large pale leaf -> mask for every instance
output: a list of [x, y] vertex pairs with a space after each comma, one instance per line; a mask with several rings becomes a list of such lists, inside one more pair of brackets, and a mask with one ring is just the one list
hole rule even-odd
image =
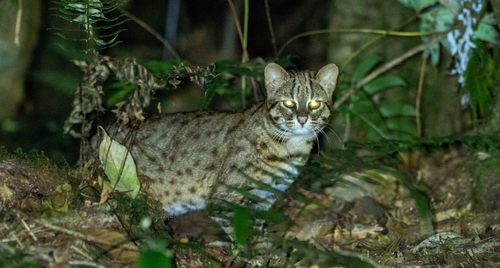
[[474, 38], [493, 43], [495, 43], [498, 36], [498, 32], [496, 31], [494, 26], [486, 23], [480, 23], [477, 29], [474, 33]]
[[[437, 6], [422, 14], [421, 15], [421, 19], [422, 21], [420, 27], [420, 32], [445, 32], [449, 31], [454, 21], [455, 16], [453, 12], [451, 11], [452, 7], [450, 5], [450, 9], [442, 6]], [[431, 44], [426, 48], [426, 56], [430, 55], [432, 65], [438, 65], [440, 58], [440, 47], [439, 43], [435, 43], [431, 42], [430, 37], [424, 35], [422, 38], [423, 42]]]
[[128, 151], [126, 147], [111, 139], [101, 127], [104, 137], [99, 148], [99, 159], [104, 168], [106, 174], [111, 182], [112, 187], [117, 191], [122, 192], [126, 192], [130, 197], [135, 198], [140, 189], [140, 184], [137, 175], [136, 166], [131, 155]]

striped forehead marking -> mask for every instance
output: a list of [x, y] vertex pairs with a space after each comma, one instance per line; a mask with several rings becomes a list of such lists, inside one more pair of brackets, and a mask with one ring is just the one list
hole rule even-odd
[[311, 94], [312, 90], [312, 81], [314, 77], [312, 72], [298, 72], [300, 73], [296, 73], [291, 77], [292, 79], [292, 86], [290, 90], [290, 95], [291, 93], [292, 97], [308, 96]]

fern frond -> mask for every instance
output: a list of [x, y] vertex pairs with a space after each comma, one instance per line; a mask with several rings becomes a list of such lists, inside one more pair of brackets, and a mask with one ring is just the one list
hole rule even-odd
[[[386, 90], [391, 87], [398, 86], [406, 86], [406, 82], [399, 77], [392, 75], [386, 75], [375, 78], [367, 84], [352, 97], [350, 106], [339, 107], [339, 111], [345, 115], [347, 120], [351, 120], [350, 115], [354, 115], [362, 121], [361, 125], [365, 124], [370, 127], [367, 137], [369, 141], [377, 140], [381, 137], [387, 140], [409, 140], [416, 136], [417, 133], [413, 117], [416, 115], [416, 109], [412, 106], [406, 104], [394, 103], [393, 104], [381, 103], [375, 100], [377, 95], [381, 95]], [[369, 56], [358, 67], [353, 74], [351, 78], [351, 82], [357, 82], [364, 78], [377, 64], [381, 62], [382, 58], [378, 56]], [[348, 83], [340, 84], [340, 91], [345, 91], [349, 89]]]
[[[63, 20], [78, 25], [74, 28], [51, 28], [59, 36], [64, 39], [75, 41], [77, 47], [83, 48], [82, 51], [88, 57], [93, 54], [91, 51], [97, 48], [100, 50], [112, 47], [120, 43], [117, 39], [119, 33], [127, 29], [119, 29], [111, 33], [107, 30], [115, 29], [124, 23], [129, 20], [124, 14], [108, 18], [111, 12], [115, 11], [121, 5], [118, 1], [110, 0], [55, 0], [50, 2], [55, 6], [48, 9], [54, 12], [52, 15], [56, 16]], [[111, 36], [110, 40], [103, 40]], [[70, 31], [71, 35], [66, 34]]]

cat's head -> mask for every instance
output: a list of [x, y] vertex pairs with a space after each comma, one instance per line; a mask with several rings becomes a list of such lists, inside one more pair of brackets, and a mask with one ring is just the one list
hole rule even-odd
[[274, 125], [287, 136], [304, 135], [314, 135], [321, 130], [327, 123], [330, 115], [332, 104], [332, 94], [336, 86], [338, 72], [338, 67], [334, 64], [329, 64], [320, 69], [316, 75], [310, 71], [288, 73], [281, 67], [274, 63], [269, 63], [265, 69], [265, 82], [267, 93], [267, 105], [270, 118]]

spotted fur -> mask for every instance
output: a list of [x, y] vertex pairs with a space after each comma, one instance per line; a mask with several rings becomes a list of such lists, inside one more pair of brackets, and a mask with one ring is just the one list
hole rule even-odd
[[[171, 114], [149, 119], [140, 125], [136, 133], [130, 150], [137, 165], [139, 174], [150, 178], [148, 192], [161, 201], [165, 210], [171, 215], [178, 215], [193, 210], [203, 209], [208, 202], [221, 199], [240, 204], [249, 201], [229, 187], [246, 187], [254, 194], [269, 201], [268, 206], [275, 199], [272, 193], [257, 189], [248, 177], [267, 183], [281, 191], [287, 189], [297, 171], [297, 166], [302, 166], [307, 162], [313, 143], [328, 121], [332, 104], [332, 94], [334, 90], [339, 69], [332, 63], [322, 68], [317, 75], [309, 71], [289, 73], [276, 64], [272, 63], [265, 67], [267, 101], [258, 103], [243, 112], [196, 112]], [[113, 138], [119, 141], [123, 141], [125, 134], [121, 133]], [[272, 180], [272, 174], [282, 178]]]

